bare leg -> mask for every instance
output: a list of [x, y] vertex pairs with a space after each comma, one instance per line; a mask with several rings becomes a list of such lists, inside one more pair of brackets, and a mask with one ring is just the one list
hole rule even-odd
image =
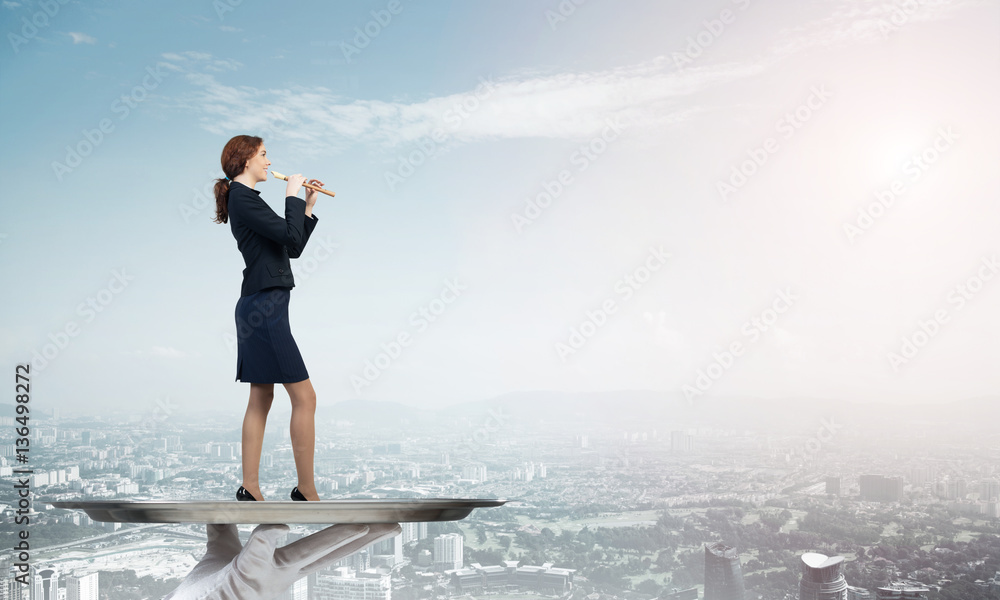
[[264, 500], [259, 485], [259, 465], [267, 416], [274, 397], [274, 384], [265, 384], [251, 383], [250, 395], [242, 429], [242, 457], [243, 487], [248, 491], [258, 500]]
[[315, 485], [314, 476], [315, 428], [316, 394], [310, 380], [306, 379], [300, 382], [283, 384], [290, 397], [291, 405], [290, 435], [296, 467], [299, 492], [303, 494], [308, 500], [319, 500]]

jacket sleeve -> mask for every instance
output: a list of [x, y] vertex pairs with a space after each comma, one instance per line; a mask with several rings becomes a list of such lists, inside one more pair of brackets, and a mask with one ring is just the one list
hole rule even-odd
[[301, 254], [318, 221], [318, 217], [314, 216], [310, 217], [305, 217], [303, 208], [303, 234], [301, 244], [295, 246], [289, 245], [287, 246], [288, 252], [290, 258], [298, 258]]
[[240, 193], [231, 198], [229, 209], [231, 218], [235, 217], [239, 222], [261, 236], [288, 247], [291, 256], [293, 250], [297, 250], [296, 256], [301, 252], [307, 237], [304, 231], [305, 209], [305, 200], [295, 196], [285, 197], [285, 219], [280, 218], [261, 198]]

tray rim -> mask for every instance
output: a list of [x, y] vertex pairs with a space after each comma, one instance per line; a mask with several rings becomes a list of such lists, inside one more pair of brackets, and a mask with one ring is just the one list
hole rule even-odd
[[149, 500], [141, 501], [115, 500], [37, 500], [58, 509], [82, 510], [91, 518], [100, 522], [140, 523], [204, 523], [231, 524], [272, 522], [291, 524], [424, 522], [465, 519], [476, 508], [498, 507], [506, 503], [507, 499], [411, 498], [377, 499], [356, 499], [326, 500], [316, 502], [298, 502], [289, 500], [256, 502], [241, 502], [234, 500], [184, 501]]

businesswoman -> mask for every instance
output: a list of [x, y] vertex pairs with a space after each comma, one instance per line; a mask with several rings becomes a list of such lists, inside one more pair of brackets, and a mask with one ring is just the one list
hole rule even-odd
[[[316, 396], [303, 360], [290, 331], [288, 312], [290, 291], [294, 284], [289, 260], [300, 256], [319, 219], [311, 214], [319, 193], [307, 188], [305, 201], [297, 196], [304, 180], [301, 174], [288, 176], [283, 220], [260, 197], [254, 185], [267, 180], [269, 160], [261, 137], [240, 135], [229, 140], [222, 152], [221, 161], [226, 178], [217, 180], [215, 192], [217, 206], [216, 223], [229, 223], [245, 263], [241, 292], [235, 311], [238, 350], [236, 380], [250, 383], [249, 401], [242, 428], [242, 484], [236, 495], [238, 500], [263, 500], [258, 475], [266, 419], [273, 400], [275, 383], [283, 384], [291, 400], [290, 434], [297, 474], [297, 485], [291, 492], [292, 500], [319, 500], [314, 482], [315, 416]], [[322, 188], [322, 182], [314, 179], [309, 182]]]

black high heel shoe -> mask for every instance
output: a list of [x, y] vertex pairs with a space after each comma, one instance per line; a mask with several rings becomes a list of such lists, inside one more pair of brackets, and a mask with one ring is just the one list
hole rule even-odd
[[239, 501], [256, 501], [257, 499], [248, 491], [241, 485], [236, 494], [236, 499]]
[[301, 492], [300, 493], [296, 485], [291, 492], [290, 496], [292, 501], [307, 501], [307, 499]]

